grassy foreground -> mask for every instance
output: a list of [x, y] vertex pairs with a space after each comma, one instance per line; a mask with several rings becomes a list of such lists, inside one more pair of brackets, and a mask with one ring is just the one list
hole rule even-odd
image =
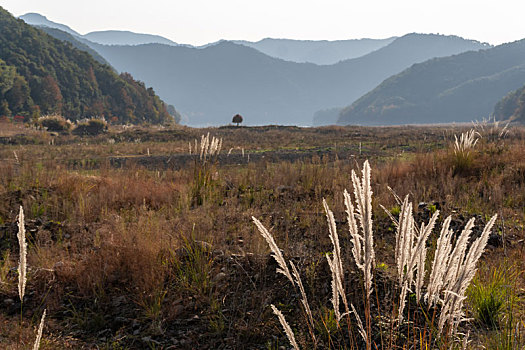
[[[381, 205], [396, 219], [402, 210], [389, 188], [402, 198], [410, 194], [417, 225], [428, 221], [438, 209], [441, 213], [428, 241], [428, 271], [444, 219], [451, 214], [451, 227], [458, 235], [471, 217], [476, 217], [472, 237], [477, 238], [492, 215], [499, 214], [476, 274], [466, 294], [465, 313], [472, 320], [461, 323], [457, 334], [470, 334], [468, 348], [519, 349], [525, 346], [523, 317], [525, 194], [525, 129], [513, 128], [502, 137], [499, 129], [478, 125], [479, 142], [466, 152], [454, 152], [453, 141], [468, 128], [438, 127], [369, 128], [353, 127], [299, 128], [293, 127], [228, 127], [209, 129], [116, 129], [95, 137], [58, 135], [0, 123], [0, 348], [31, 349], [43, 309], [48, 310], [40, 349], [277, 349], [291, 346], [270, 304], [277, 306], [288, 322], [301, 349], [365, 349], [355, 319], [338, 321], [332, 306], [332, 275], [325, 255], [333, 251], [322, 199], [333, 211], [341, 245], [346, 296], [364, 320], [367, 307], [362, 274], [354, 262], [343, 195], [344, 188], [352, 191], [351, 170], [359, 172], [365, 159], [370, 161], [375, 254], [373, 294], [368, 305], [371, 341], [376, 349], [461, 347], [464, 336], [446, 337], [435, 331], [439, 308], [432, 313], [409, 292], [403, 322], [394, 323], [399, 305], [395, 255], [396, 227]], [[299, 271], [311, 309], [313, 324], [308, 323], [298, 290], [281, 274], [267, 244], [252, 221], [252, 215], [268, 228], [287, 261], [291, 259]], [[18, 296], [18, 267], [17, 214], [22, 204], [26, 218], [28, 280], [23, 305]], [[223, 140], [221, 152], [204, 160], [200, 157], [201, 136], [208, 133]]]

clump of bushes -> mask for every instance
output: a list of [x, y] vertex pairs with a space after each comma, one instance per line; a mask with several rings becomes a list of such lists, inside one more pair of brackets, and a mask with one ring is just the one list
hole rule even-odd
[[84, 122], [79, 122], [76, 127], [73, 131], [73, 134], [83, 136], [91, 136], [98, 135], [106, 131], [108, 127], [106, 121], [102, 119], [95, 118], [91, 118]]
[[59, 115], [49, 115], [47, 116], [43, 116], [38, 119], [38, 123], [41, 127], [46, 128], [47, 131], [65, 133], [69, 133], [72, 127], [72, 123], [70, 121]]

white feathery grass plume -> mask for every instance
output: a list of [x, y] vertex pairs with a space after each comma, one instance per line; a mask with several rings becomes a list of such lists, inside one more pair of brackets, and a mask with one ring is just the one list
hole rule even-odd
[[449, 290], [445, 290], [443, 299], [442, 306], [438, 323], [438, 328], [440, 333], [442, 332], [445, 325], [447, 323], [450, 325], [449, 332], [453, 334], [457, 332], [457, 328], [460, 322], [461, 322], [465, 319], [462, 309], [463, 302], [466, 298], [466, 296], [458, 294], [454, 292]]
[[302, 303], [308, 318], [308, 320], [310, 324], [311, 333], [315, 343], [316, 341], [315, 335], [312, 331], [316, 328], [314, 323], [312, 314], [302, 282], [300, 275], [295, 265], [291, 260], [290, 263], [292, 270], [293, 277], [295, 278], [295, 281], [299, 288], [301, 295], [302, 299], [301, 300]]
[[426, 242], [431, 233], [434, 228], [436, 222], [439, 215], [439, 210], [437, 210], [432, 216], [428, 224], [426, 225], [422, 223], [416, 242], [415, 246], [413, 247], [411, 256], [412, 256], [411, 260], [407, 268], [412, 271], [416, 269], [417, 273], [415, 282], [416, 292], [416, 296], [419, 301], [421, 298], [421, 291], [424, 281], [426, 272], [425, 269], [426, 254], [427, 254]]
[[[209, 132], [205, 135], [201, 135], [200, 154], [199, 159], [205, 161], [209, 158], [215, 155], [219, 154], [222, 147], [222, 138], [217, 138], [213, 135], [210, 139], [210, 134]], [[195, 140], [195, 153], [197, 150], [197, 140]], [[191, 145], [190, 147], [190, 155], [191, 153]]]
[[[352, 234], [354, 243], [359, 240], [362, 242], [361, 251], [353, 250], [354, 257], [359, 268], [363, 271], [365, 288], [368, 297], [372, 291], [372, 267], [375, 261], [375, 257], [373, 240], [372, 221], [372, 192], [370, 182], [370, 175], [371, 171], [368, 159], [363, 163], [362, 178], [360, 180], [352, 169], [352, 179], [357, 210], [357, 217], [361, 227], [362, 235], [356, 232]], [[349, 212], [351, 208], [347, 208]]]
[[358, 330], [361, 336], [365, 342], [366, 343], [368, 344], [368, 338], [367, 333], [363, 326], [363, 324], [360, 317], [355, 308], [353, 304], [351, 304], [352, 311], [354, 314], [356, 318], [358, 326]]
[[431, 305], [435, 305], [440, 300], [439, 296], [447, 269], [450, 253], [452, 249], [452, 245], [451, 241], [453, 232], [450, 228], [451, 216], [448, 216], [443, 223], [442, 228], [437, 243], [433, 262], [425, 296], [425, 301], [428, 300]]
[[342, 317], [340, 312], [339, 301], [339, 291], [337, 283], [337, 274], [333, 262], [327, 253], [326, 256], [332, 275], [331, 285], [332, 289], [332, 296], [331, 300], [333, 307], [335, 316], [337, 321], [339, 321]]
[[[443, 306], [441, 312], [438, 327], [441, 332], [446, 323], [449, 323], [451, 332], [455, 333], [460, 322], [464, 320], [463, 303], [466, 298], [465, 293], [471, 281], [475, 275], [477, 269], [476, 265], [485, 248], [492, 228], [498, 215], [494, 215], [486, 225], [480, 237], [473, 242], [469, 249], [468, 254], [465, 248], [457, 246], [463, 243], [466, 247], [468, 240], [462, 240], [462, 235], [469, 236], [473, 224], [473, 220], [469, 221], [461, 235], [452, 254], [453, 258], [448, 261], [449, 269], [453, 271], [453, 275], [445, 277]], [[459, 258], [453, 255], [456, 250], [459, 252]]]
[[[426, 226], [423, 222], [419, 231], [414, 223], [413, 208], [407, 195], [402, 202], [400, 212], [399, 221], [393, 221], [397, 225], [396, 236], [395, 258], [397, 266], [398, 282], [401, 289], [399, 313], [398, 318], [402, 322], [406, 293], [414, 284], [417, 300], [421, 300], [421, 292], [425, 277], [425, 265], [427, 249], [426, 248], [426, 242], [435, 225], [435, 223], [439, 215], [439, 211], [435, 212]], [[417, 272], [415, 280], [413, 274]]]
[[215, 153], [219, 154], [222, 148], [222, 140], [223, 142], [222, 138], [220, 138], [219, 143], [217, 148], [217, 152]]
[[40, 346], [41, 339], [43, 331], [45, 316], [46, 318], [46, 309], [45, 309], [42, 315], [36, 339], [33, 348], [33, 350], [38, 350]]
[[[335, 266], [338, 273], [342, 273], [343, 269], [342, 266], [340, 246], [334, 217], [333, 213], [330, 209], [325, 199], [323, 199], [323, 204], [329, 226], [329, 236], [333, 246], [333, 262], [337, 264]], [[340, 278], [339, 279], [342, 283], [343, 279], [339, 274]]]
[[471, 246], [463, 264], [464, 268], [460, 271], [459, 280], [467, 279], [471, 280], [474, 276], [476, 271], [476, 264], [479, 259], [483, 253], [487, 243], [493, 226], [497, 218], [497, 214], [495, 214], [489, 221], [486, 225], [482, 233], [479, 238], [475, 240]]
[[218, 148], [219, 142], [218, 138], [212, 137], [208, 153], [209, 153], [210, 156], [214, 155]]
[[278, 318], [281, 324], [290, 343], [293, 346], [294, 350], [298, 350], [300, 349], [295, 339], [293, 332], [291, 328], [287, 322], [283, 314], [272, 304], [270, 305], [274, 313]]
[[363, 260], [361, 256], [362, 252], [362, 238], [359, 234], [355, 217], [355, 213], [354, 208], [350, 194], [349, 194], [345, 188], [344, 193], [344, 202], [345, 204], [351, 240], [353, 244], [352, 253], [357, 264], [359, 268], [363, 268], [361, 261]]
[[403, 319], [403, 313], [406, 303], [406, 295], [408, 288], [408, 283], [409, 282], [405, 281], [401, 289], [400, 298], [399, 308], [398, 315], [398, 321], [400, 325]]
[[[396, 234], [395, 261], [396, 259], [399, 286], [402, 286], [405, 279], [405, 269], [409, 264], [408, 260], [410, 259], [412, 251], [414, 232], [414, 225], [412, 211], [412, 203], [409, 202], [407, 194], [404, 200], [400, 211]], [[411, 275], [411, 272], [407, 268], [406, 274]], [[407, 278], [411, 282], [411, 276]]]
[[467, 223], [465, 227], [456, 242], [454, 249], [450, 255], [446, 272], [444, 279], [444, 285], [445, 289], [450, 290], [457, 280], [457, 277], [460, 269], [463, 264], [467, 247], [468, 242], [474, 226], [474, 218], [471, 218]]
[[272, 256], [274, 257], [278, 264], [280, 268], [277, 268], [276, 271], [277, 273], [281, 273], [287, 277], [293, 285], [294, 283], [292, 276], [283, 257], [282, 253], [279, 248], [276, 244], [272, 236], [259, 220], [252, 216], [252, 219], [261, 234], [267, 242], [272, 252]]
[[18, 270], [19, 278], [18, 288], [20, 300], [22, 301], [25, 293], [25, 289], [27, 278], [26, 274], [27, 272], [27, 244], [25, 235], [24, 216], [23, 208], [24, 207], [20, 206], [18, 221], [18, 236], [17, 234], [20, 249]]
[[381, 204], [379, 204], [380, 208], [382, 208], [385, 213], [389, 217], [396, 227], [399, 225], [398, 220], [394, 217], [390, 211]]
[[455, 155], [459, 153], [468, 155], [470, 149], [471, 149], [475, 146], [479, 139], [475, 136], [480, 134], [473, 129], [468, 131], [461, 134], [459, 140], [456, 135], [454, 135], [455, 139], [454, 148]]
[[398, 205], [401, 205], [402, 204], [402, 200], [401, 199], [397, 194], [391, 187], [387, 185], [387, 188], [391, 193], [396, 201]]
[[189, 148], [189, 153], [191, 156], [192, 152], [192, 146], [191, 142], [188, 142]]
[[339, 304], [339, 297], [336, 295], [339, 294], [343, 301], [346, 313], [349, 313], [348, 305], [344, 288], [344, 269], [343, 271], [339, 240], [333, 212], [329, 208], [325, 199], [323, 199], [323, 204], [326, 214], [329, 227], [329, 234], [333, 247], [333, 257], [331, 260], [327, 253], [327, 257], [329, 265], [332, 272], [332, 279], [334, 283], [331, 286], [336, 288], [337, 294], [333, 291], [333, 298], [336, 298], [332, 302], [334, 306], [334, 311], [337, 311], [339, 321], [342, 316], [339, 312], [338, 306]]
[[202, 160], [205, 156], [207, 152], [209, 140], [209, 131], [206, 136], [202, 135], [201, 136], [201, 144], [200, 159]]
[[415, 281], [415, 285], [416, 299], [419, 301], [422, 297], [421, 293], [425, 278], [426, 274], [425, 264], [426, 260], [427, 251], [426, 244], [423, 244], [417, 253], [416, 266], [416, 272], [417, 272]]
[[470, 247], [468, 253], [463, 253], [464, 258], [461, 259], [461, 263], [454, 280], [450, 281], [448, 286], [446, 287], [448, 292], [444, 300], [444, 304], [449, 315], [445, 313], [443, 322], [440, 318], [440, 328], [442, 328], [445, 321], [451, 322], [454, 333], [458, 325], [464, 317], [462, 309], [464, 297], [469, 284], [474, 277], [477, 270], [476, 265], [485, 248], [492, 228], [498, 215], [494, 215], [485, 226], [485, 227], [480, 237], [474, 241]]

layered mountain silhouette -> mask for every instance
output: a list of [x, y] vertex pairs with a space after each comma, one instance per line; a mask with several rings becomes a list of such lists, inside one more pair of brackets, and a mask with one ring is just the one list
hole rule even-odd
[[[76, 39], [88, 45], [120, 72], [129, 72], [155, 89], [163, 99], [172, 104], [183, 114], [185, 123], [196, 126], [228, 124], [234, 114], [241, 113], [245, 118], [245, 124], [279, 124], [312, 125], [315, 116], [315, 125], [335, 124], [339, 115], [334, 106], [347, 106], [389, 77], [400, 72], [416, 63], [437, 57], [444, 57], [472, 50], [488, 50], [489, 45], [459, 37], [428, 34], [409, 34], [402, 37], [373, 41], [342, 41], [361, 45], [362, 52], [378, 48], [362, 56], [327, 65], [291, 62], [264, 54], [261, 49], [278, 56], [279, 47], [296, 48], [285, 54], [280, 52], [282, 58], [301, 60], [310, 53], [335, 42], [316, 42], [266, 39], [256, 43], [223, 41], [198, 48], [180, 45], [151, 43], [139, 45], [101, 45], [88, 40], [83, 36]], [[319, 56], [318, 60], [327, 59]]]
[[169, 45], [178, 45], [178, 44], [168, 39], [161, 36], [148, 34], [136, 33], [129, 31], [110, 30], [104, 31], [95, 31], [83, 35], [77, 32], [65, 25], [51, 21], [41, 14], [35, 13], [28, 13], [19, 17], [27, 23], [32, 25], [58, 29], [74, 36], [79, 41], [86, 43], [86, 41], [100, 44], [111, 45], [136, 45], [152, 43], [159, 43]]
[[[72, 44], [56, 39], [42, 31], [15, 18], [0, 6], [0, 116], [23, 116], [26, 120], [47, 114], [60, 114], [71, 119], [95, 116], [103, 116], [115, 122], [128, 123], [139, 123], [143, 122], [160, 123], [172, 120], [165, 105], [151, 88], [147, 89], [143, 83], [134, 80], [130, 74], [117, 74], [110, 66], [100, 63], [87, 53], [76, 48]], [[61, 31], [61, 35], [70, 35]]]
[[484, 44], [455, 37], [435, 35], [411, 34], [394, 40], [391, 44], [359, 58], [343, 61], [333, 65], [323, 66], [305, 63], [295, 63], [273, 58], [251, 48], [230, 42], [223, 42], [201, 49], [153, 44], [134, 46], [91, 46], [119, 71], [127, 71], [155, 88], [164, 99], [177, 106], [180, 111], [187, 116], [189, 125], [215, 125], [227, 123], [235, 113], [240, 113], [245, 117], [245, 124], [278, 124], [311, 125], [314, 113], [319, 110], [348, 104], [372, 89], [386, 78], [399, 72], [417, 62], [421, 62], [436, 56], [445, 56], [469, 50], [486, 48]]
[[339, 120], [340, 124], [384, 125], [413, 123], [432, 123], [465, 122], [484, 119], [493, 113], [495, 104], [509, 92], [523, 85], [525, 81], [525, 39], [482, 51], [468, 52], [448, 57], [433, 59], [413, 66], [400, 73], [389, 78], [341, 112]]
[[304, 40], [276, 39], [268, 38], [255, 42], [237, 40], [235, 43], [251, 47], [269, 56], [289, 61], [301, 63], [314, 63], [320, 65], [327, 65], [334, 64], [341, 61], [362, 56], [381, 48], [389, 44], [397, 38], [393, 37], [386, 39], [364, 39], [342, 40], [330, 41], [324, 40], [316, 41]]
[[[324, 40], [317, 41], [305, 40], [276, 39], [268, 38], [255, 42], [239, 40], [232, 42], [253, 48], [272, 57], [299, 63], [313, 63], [323, 65], [336, 63], [342, 60], [359, 57], [385, 46], [393, 41], [395, 37], [385, 39], [359, 39], [328, 41]], [[48, 20], [45, 16], [35, 13], [29, 13], [19, 17], [29, 24], [33, 25], [59, 29], [77, 37], [78, 41], [88, 40], [95, 43], [107, 45], [135, 45], [157, 43], [175, 46], [180, 46], [176, 42], [158, 35], [145, 34], [128, 31], [109, 30], [103, 31], [97, 31], [82, 35], [65, 25]], [[217, 42], [196, 47], [201, 48], [215, 45], [219, 43]], [[191, 44], [182, 46], [193, 47]]]
[[153, 43], [157, 43], [169, 45], [178, 45], [178, 44], [168, 39], [158, 35], [135, 33], [130, 31], [109, 30], [105, 31], [96, 31], [83, 35], [84, 38], [98, 44], [113, 45], [137, 45]]
[[83, 36], [69, 27], [69, 26], [59, 23], [48, 20], [45, 16], [37, 13], [28, 13], [19, 17], [19, 18], [23, 20], [28, 24], [38, 26], [44, 26], [58, 29], [69, 34], [80, 37]]

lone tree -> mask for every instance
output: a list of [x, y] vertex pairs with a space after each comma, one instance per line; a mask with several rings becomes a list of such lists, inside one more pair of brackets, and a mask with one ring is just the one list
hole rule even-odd
[[239, 114], [237, 114], [233, 117], [232, 122], [232, 123], [236, 123], [237, 125], [238, 127], [239, 125], [239, 124], [243, 122], [243, 117]]

